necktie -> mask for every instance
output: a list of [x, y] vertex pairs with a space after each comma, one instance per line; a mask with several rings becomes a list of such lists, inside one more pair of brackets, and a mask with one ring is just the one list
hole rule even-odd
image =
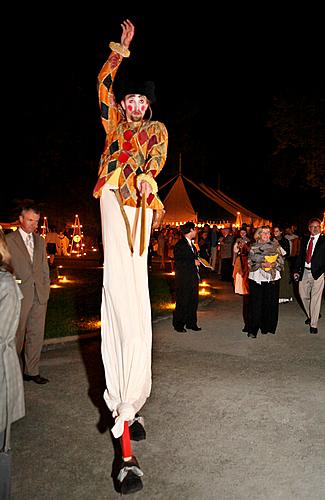
[[32, 233], [31, 233], [27, 235], [26, 239], [26, 243], [27, 249], [29, 253], [32, 263], [33, 261], [33, 250], [34, 252], [33, 238]]
[[[191, 242], [191, 249], [193, 252], [196, 260], [198, 259], [197, 250], [193, 242]], [[199, 282], [201, 278], [200, 277], [199, 270], [199, 266], [196, 266], [197, 270], [197, 275]]]
[[309, 241], [308, 247], [307, 249], [305, 262], [308, 264], [310, 264], [312, 256], [313, 244], [314, 237], [312, 235]]

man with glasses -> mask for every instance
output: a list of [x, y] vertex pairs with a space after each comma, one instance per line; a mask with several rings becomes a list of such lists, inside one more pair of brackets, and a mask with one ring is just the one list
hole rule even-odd
[[325, 262], [325, 235], [321, 233], [321, 221], [318, 219], [311, 219], [309, 222], [309, 228], [310, 236], [302, 241], [300, 252], [297, 258], [294, 270], [294, 279], [299, 282], [299, 292], [307, 317], [305, 323], [310, 325], [310, 334], [317, 334], [318, 330], [317, 326], [320, 313], [324, 284]]

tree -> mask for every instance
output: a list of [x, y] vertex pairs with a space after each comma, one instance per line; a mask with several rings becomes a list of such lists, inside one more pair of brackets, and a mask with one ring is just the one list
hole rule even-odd
[[290, 186], [294, 183], [296, 187], [305, 189], [312, 188], [319, 190], [321, 197], [325, 198], [325, 132], [324, 113], [325, 97], [316, 96], [302, 97], [293, 96], [289, 98], [281, 97], [274, 98], [267, 126], [272, 129], [273, 136], [276, 142], [275, 148], [269, 164], [272, 169], [274, 182], [284, 187]]

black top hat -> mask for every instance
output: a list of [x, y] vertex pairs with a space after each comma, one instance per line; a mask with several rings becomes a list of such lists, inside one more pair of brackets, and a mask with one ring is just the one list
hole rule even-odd
[[155, 86], [153, 81], [147, 80], [127, 79], [118, 81], [114, 87], [115, 98], [117, 102], [121, 102], [125, 97], [126, 95], [133, 94], [137, 94], [142, 95], [147, 97], [151, 104], [156, 101], [155, 92]]

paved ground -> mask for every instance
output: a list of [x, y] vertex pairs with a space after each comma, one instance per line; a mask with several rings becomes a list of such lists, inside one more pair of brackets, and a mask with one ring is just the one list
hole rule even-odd
[[[199, 334], [184, 335], [173, 333], [170, 317], [155, 322], [153, 336], [153, 391], [142, 412], [145, 418], [147, 440], [134, 444], [134, 451], [145, 474], [143, 478], [144, 490], [133, 495], [133, 499], [194, 500], [324, 500], [325, 491], [325, 308], [323, 303], [318, 335], [310, 335], [304, 323], [304, 316], [297, 303], [281, 304], [279, 325], [276, 335], [259, 336], [256, 340], [247, 338], [242, 332], [241, 298], [233, 294], [231, 286], [217, 281], [216, 300], [199, 309], [199, 322], [203, 329]], [[12, 486], [12, 500], [101, 500], [121, 498], [114, 489], [111, 474], [114, 449], [109, 430], [109, 416], [102, 399], [104, 384], [99, 341], [95, 339], [57, 346], [42, 353], [41, 373], [50, 379], [50, 384], [43, 386], [25, 382], [26, 416], [12, 426], [13, 469]]]

